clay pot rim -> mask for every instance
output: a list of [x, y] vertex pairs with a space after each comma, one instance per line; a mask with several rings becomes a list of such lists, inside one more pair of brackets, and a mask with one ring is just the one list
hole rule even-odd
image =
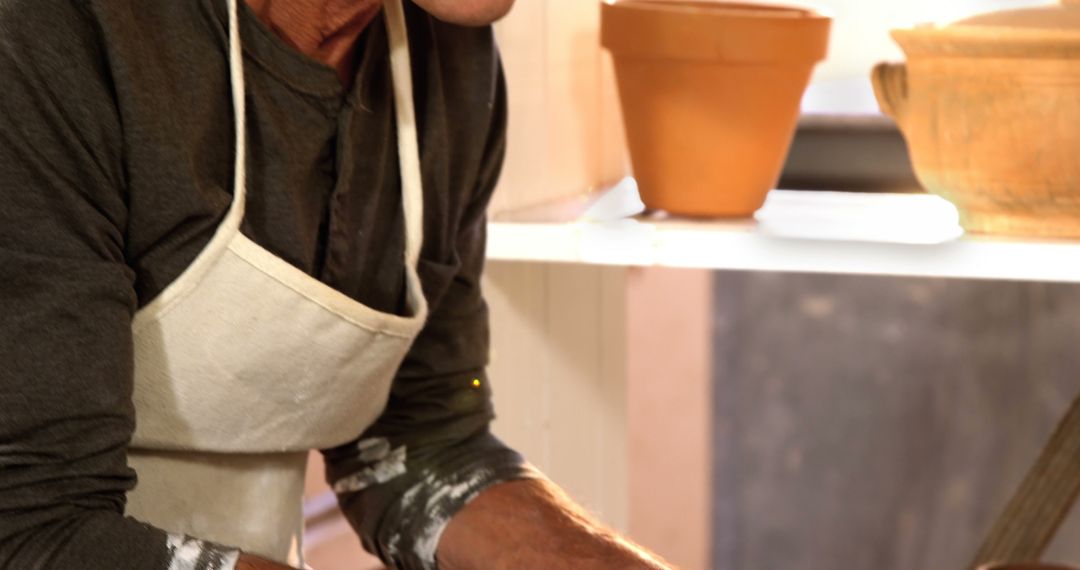
[[643, 11], [680, 13], [702, 17], [711, 17], [737, 19], [764, 19], [819, 20], [832, 20], [831, 12], [818, 7], [802, 6], [778, 3], [766, 3], [758, 4], [746, 2], [719, 0], [603, 0], [604, 4], [622, 9], [639, 9]]
[[1033, 59], [1067, 59], [1080, 58], [1080, 0], [1063, 0], [1059, 3], [982, 13], [948, 24], [925, 24], [913, 28], [892, 30], [892, 36], [908, 55], [919, 55], [984, 58], [989, 57]]
[[618, 59], [718, 62], [779, 65], [812, 65], [826, 57], [832, 18], [812, 9], [776, 4], [748, 4], [744, 2], [701, 0], [660, 1], [654, 0], [603, 0], [602, 5], [601, 43]]
[[1026, 58], [1039, 59], [1054, 58], [1067, 59], [1080, 58], [1080, 31], [1064, 30], [1038, 30], [1018, 28], [1014, 29], [989, 26], [965, 25], [961, 26], [925, 26], [892, 30], [891, 35], [909, 58], [913, 56], [942, 56], [974, 58]]

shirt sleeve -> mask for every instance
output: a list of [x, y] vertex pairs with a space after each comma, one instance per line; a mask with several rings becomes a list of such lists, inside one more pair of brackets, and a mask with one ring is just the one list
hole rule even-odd
[[0, 568], [109, 570], [184, 569], [232, 569], [237, 551], [168, 533], [124, 516], [125, 497], [136, 481], [126, 461], [126, 447], [133, 431], [131, 315], [137, 305], [123, 247], [126, 218], [121, 130], [103, 50], [90, 16], [69, 0], [15, 0], [0, 2], [0, 449]]
[[[431, 308], [428, 322], [410, 350], [394, 382], [386, 411], [357, 441], [325, 452], [327, 479], [338, 496], [340, 506], [367, 549], [392, 567], [406, 569], [435, 569], [435, 553], [440, 535], [452, 516], [485, 488], [500, 482], [541, 476], [522, 456], [498, 440], [488, 429], [494, 416], [490, 385], [485, 371], [489, 348], [489, 317], [480, 284], [486, 248], [486, 210], [502, 164], [506, 135], [506, 94], [500, 68], [498, 75], [493, 116], [475, 190], [458, 226], [455, 247], [460, 264], [454, 269], [421, 261], [421, 273]], [[426, 285], [450, 281], [444, 290]]]

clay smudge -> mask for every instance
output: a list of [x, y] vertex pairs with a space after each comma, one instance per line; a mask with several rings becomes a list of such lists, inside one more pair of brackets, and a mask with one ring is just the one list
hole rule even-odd
[[[360, 471], [341, 478], [334, 482], [332, 487], [335, 493], [339, 495], [363, 490], [373, 485], [384, 483], [407, 472], [405, 463], [407, 455], [406, 447], [402, 446], [383, 454], [380, 460], [375, 464]], [[366, 450], [361, 449], [361, 458], [366, 451], [378, 455], [378, 447]]]
[[360, 440], [356, 445], [357, 451], [359, 452], [358, 459], [365, 462], [383, 461], [391, 451], [391, 447], [388, 439], [383, 437], [376, 437]]
[[467, 504], [478, 495], [483, 487], [483, 483], [489, 479], [494, 474], [488, 469], [478, 469], [462, 482], [438, 484], [435, 480], [427, 481], [434, 489], [427, 503], [432, 510], [429, 521], [422, 529], [414, 541], [414, 555], [427, 564], [430, 560], [431, 568], [436, 568], [435, 557], [439, 541], [449, 522], [452, 517], [451, 513], [446, 512], [445, 505], [455, 503], [461, 498], [466, 497], [463, 504]]
[[178, 534], [168, 534], [166, 542], [166, 546], [170, 557], [168, 570], [234, 570], [239, 557], [239, 550], [231, 549], [209, 542]]
[[427, 473], [401, 496], [401, 506], [403, 513], [403, 529], [414, 528], [410, 521], [425, 520], [423, 526], [408, 540], [399, 532], [390, 536], [386, 542], [387, 553], [394, 558], [399, 558], [402, 545], [407, 544], [413, 559], [417, 561], [423, 570], [435, 570], [437, 566], [435, 557], [440, 538], [452, 518], [451, 507], [460, 507], [459, 499], [465, 497], [464, 504], [468, 503], [484, 489], [498, 480], [491, 469], [477, 469], [463, 478], [456, 476], [441, 480], [435, 473]]

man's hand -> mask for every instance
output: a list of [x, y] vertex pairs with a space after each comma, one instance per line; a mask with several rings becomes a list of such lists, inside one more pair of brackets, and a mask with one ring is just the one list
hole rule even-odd
[[236, 565], [236, 570], [296, 570], [292, 567], [283, 565], [260, 558], [255, 557], [242, 552]]
[[508, 13], [513, 4], [514, 0], [415, 0], [416, 4], [433, 16], [447, 22], [464, 25], [486, 25], [494, 22]]
[[674, 568], [655, 555], [598, 524], [552, 483], [540, 480], [523, 480], [496, 485], [484, 491], [451, 519], [439, 542], [437, 558], [441, 570], [513, 569], [518, 570], [544, 569], [607, 570], [669, 570]]

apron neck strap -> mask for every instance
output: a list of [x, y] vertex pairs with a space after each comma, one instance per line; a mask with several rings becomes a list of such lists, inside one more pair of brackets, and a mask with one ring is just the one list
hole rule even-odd
[[[410, 54], [402, 0], [384, 0], [384, 9], [389, 41], [390, 60], [394, 91], [399, 162], [403, 210], [405, 221], [405, 265], [416, 270], [423, 239], [423, 194], [415, 110], [414, 105]], [[247, 152], [245, 88], [241, 39], [239, 29], [238, 2], [244, 0], [227, 0], [229, 37], [228, 53], [235, 126], [234, 192], [233, 203], [221, 225], [237, 232], [243, 219], [246, 200], [246, 156]]]
[[227, 0], [228, 8], [228, 32], [229, 36], [228, 55], [234, 118], [235, 142], [233, 200], [230, 208], [221, 225], [232, 233], [239, 231], [239, 227], [244, 215], [246, 200], [246, 161], [247, 147], [246, 124], [246, 91], [243, 67], [242, 47], [240, 38], [237, 2], [243, 0]]
[[406, 266], [416, 269], [423, 240], [423, 197], [416, 117], [414, 106], [411, 59], [402, 0], [384, 0], [383, 5], [388, 31], [391, 67], [395, 101], [399, 163], [406, 238], [405, 256]]

